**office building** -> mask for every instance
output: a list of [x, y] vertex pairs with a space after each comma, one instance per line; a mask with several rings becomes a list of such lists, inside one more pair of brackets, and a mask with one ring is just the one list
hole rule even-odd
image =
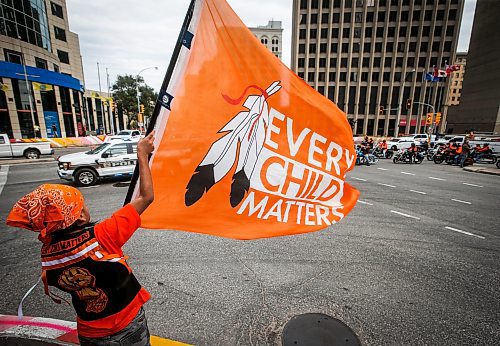
[[454, 64], [455, 66], [459, 66], [459, 70], [452, 72], [449, 92], [448, 99], [448, 106], [455, 106], [459, 105], [460, 101], [463, 82], [466, 67], [467, 57], [467, 52], [457, 52], [456, 57]]
[[500, 70], [498, 66], [498, 60], [500, 56], [499, 24], [500, 12], [500, 1], [478, 0], [476, 9], [467, 59], [467, 69], [464, 77], [460, 104], [455, 107], [451, 107], [447, 127], [447, 132], [457, 134], [465, 133], [471, 130], [478, 132], [500, 134]]
[[424, 82], [425, 73], [433, 71], [433, 66], [444, 67], [446, 63], [454, 61], [464, 4], [464, 0], [293, 0], [292, 69], [314, 88], [334, 102], [345, 112], [353, 125], [355, 134], [394, 136], [400, 133], [411, 133], [425, 131], [425, 114], [434, 110], [443, 112], [443, 119], [446, 115], [447, 87], [450, 80], [438, 83]]
[[70, 31], [65, 0], [2, 0], [0, 4], [0, 120], [0, 132], [6, 133], [12, 138], [55, 137], [72, 137], [85, 135], [83, 104], [84, 77], [78, 35]]
[[266, 26], [258, 26], [253, 28], [249, 28], [260, 41], [278, 58], [282, 59], [282, 36], [283, 30], [281, 21], [270, 20]]

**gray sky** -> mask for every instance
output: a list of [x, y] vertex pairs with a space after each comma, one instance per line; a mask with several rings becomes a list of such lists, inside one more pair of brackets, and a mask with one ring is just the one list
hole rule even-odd
[[[155, 89], [159, 89], [169, 63], [171, 53], [173, 49], [189, 3], [189, 0], [109, 0], [103, 1], [67, 0], [70, 29], [79, 35], [81, 52], [84, 66], [86, 89], [99, 90], [97, 70], [97, 61], [101, 67], [101, 91], [107, 91], [106, 78], [106, 68], [108, 68], [111, 85], [118, 74], [136, 74], [145, 67], [159, 66], [158, 70], [153, 69], [143, 72], [146, 83]], [[292, 0], [227, 0], [247, 26], [266, 25], [269, 20], [282, 20], [284, 29], [283, 35], [283, 60], [288, 66], [291, 58], [291, 38]], [[465, 5], [459, 43], [459, 51], [464, 51], [468, 49], [476, 0], [465, 0]]]

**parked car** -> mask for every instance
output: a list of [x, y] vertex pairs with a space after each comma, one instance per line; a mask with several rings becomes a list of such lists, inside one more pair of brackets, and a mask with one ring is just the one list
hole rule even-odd
[[28, 159], [38, 159], [42, 155], [50, 155], [54, 154], [54, 149], [51, 149], [50, 142], [23, 142], [14, 140], [10, 140], [7, 134], [0, 134], [0, 158], [20, 157], [24, 156]]
[[123, 130], [119, 132], [116, 135], [110, 136], [106, 139], [109, 141], [120, 140], [130, 140], [139, 139], [141, 136], [141, 132], [138, 130]]
[[406, 149], [410, 147], [412, 143], [418, 144], [420, 143], [416, 141], [411, 137], [397, 137], [387, 141], [388, 148], [394, 151], [400, 150], [402, 149]]
[[114, 141], [102, 144], [94, 149], [86, 152], [82, 152], [65, 155], [58, 158], [58, 174], [61, 179], [75, 182], [78, 186], [90, 186], [95, 184], [99, 179], [107, 177], [132, 177], [137, 161], [137, 141], [127, 140], [114, 140]]

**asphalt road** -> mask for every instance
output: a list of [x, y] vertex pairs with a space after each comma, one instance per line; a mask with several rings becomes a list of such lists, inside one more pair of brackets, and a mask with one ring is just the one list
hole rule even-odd
[[[125, 247], [138, 280], [152, 293], [152, 299], [146, 306], [150, 328], [153, 334], [197, 345], [279, 345], [282, 327], [292, 316], [310, 312], [320, 312], [339, 318], [354, 330], [364, 345], [497, 345], [500, 338], [500, 231], [498, 224], [500, 177], [466, 172], [454, 167], [425, 162], [421, 165], [396, 165], [386, 160], [376, 165], [356, 168], [347, 179], [362, 192], [360, 201], [351, 213], [340, 223], [323, 231], [302, 235], [251, 241], [237, 241], [183, 232], [139, 230]], [[40, 275], [39, 244], [34, 233], [5, 227], [5, 218], [14, 202], [42, 182], [58, 182], [55, 163], [50, 164], [2, 166], [0, 172], [0, 314], [15, 314], [19, 300]], [[121, 206], [128, 188], [108, 182], [93, 188], [82, 189], [94, 220], [106, 217]], [[39, 286], [25, 304], [25, 315], [75, 320], [70, 307], [53, 303]]]

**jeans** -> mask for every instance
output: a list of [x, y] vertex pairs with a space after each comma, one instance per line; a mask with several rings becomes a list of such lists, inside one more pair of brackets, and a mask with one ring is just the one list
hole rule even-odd
[[460, 156], [460, 167], [463, 168], [464, 166], [465, 161], [467, 158], [468, 154], [466, 153], [462, 153]]
[[83, 346], [150, 346], [150, 335], [144, 310], [142, 307], [132, 322], [122, 330], [117, 333], [110, 336], [99, 338], [88, 338], [80, 336], [79, 335], [80, 345]]

